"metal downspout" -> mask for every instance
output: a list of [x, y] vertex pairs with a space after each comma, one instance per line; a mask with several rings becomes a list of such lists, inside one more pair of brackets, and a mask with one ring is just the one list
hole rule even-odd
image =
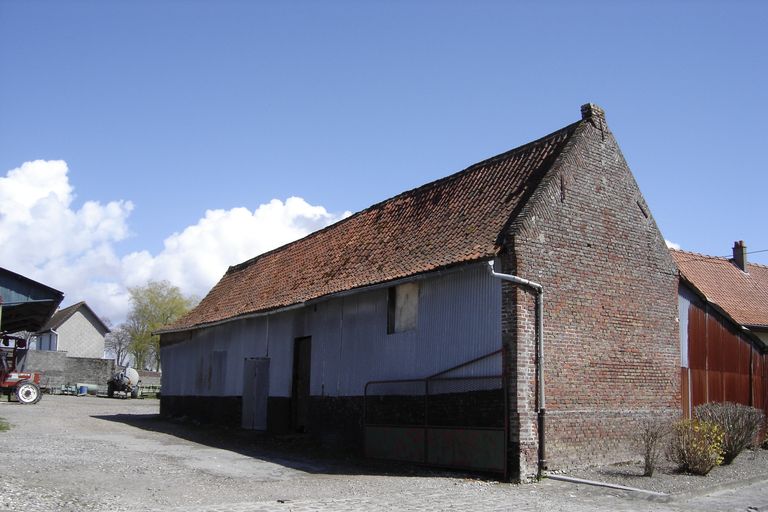
[[543, 373], [544, 341], [543, 334], [544, 290], [541, 284], [514, 275], [494, 272], [494, 260], [488, 261], [490, 274], [496, 278], [527, 287], [535, 292], [537, 325], [536, 330], [537, 359], [536, 363], [537, 377], [538, 426], [539, 444], [538, 476], [541, 477], [542, 471], [546, 469], [547, 464], [546, 457], [545, 432], [545, 416], [546, 412], [545, 403], [545, 393]]

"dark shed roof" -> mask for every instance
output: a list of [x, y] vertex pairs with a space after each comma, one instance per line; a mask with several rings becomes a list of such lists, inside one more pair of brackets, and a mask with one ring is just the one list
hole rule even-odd
[[492, 258], [496, 255], [504, 229], [518, 214], [545, 174], [584, 120], [530, 143], [476, 164], [458, 173], [403, 193], [294, 242], [230, 268], [203, 300], [188, 315], [159, 332], [181, 331], [251, 314], [278, 309], [337, 293], [395, 280], [464, 263]]
[[63, 299], [64, 295], [59, 291], [21, 275], [0, 267], [0, 297], [2, 301], [2, 317], [0, 321], [0, 328], [2, 332], [36, 331], [46, 323]]

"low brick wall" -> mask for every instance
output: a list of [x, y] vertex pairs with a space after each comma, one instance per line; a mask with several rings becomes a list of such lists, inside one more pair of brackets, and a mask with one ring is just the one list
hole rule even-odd
[[41, 382], [41, 386], [47, 388], [57, 388], [66, 383], [66, 360], [67, 356], [66, 352], [41, 351], [35, 350], [29, 350], [26, 355], [22, 366], [23, 370], [40, 372], [42, 375]]
[[641, 420], [667, 418], [671, 421], [680, 415], [679, 409], [659, 409], [651, 411], [618, 410], [610, 411], [555, 411], [547, 413], [547, 445], [548, 457], [557, 468], [577, 467], [593, 464], [637, 460], [641, 455], [637, 443], [640, 438], [636, 435]]
[[113, 360], [92, 358], [68, 357], [66, 352], [60, 352], [29, 350], [26, 355], [23, 365], [24, 370], [40, 372], [42, 374], [41, 385], [45, 388], [55, 389], [65, 385], [75, 385], [79, 383], [95, 384], [106, 390], [107, 382], [115, 371], [115, 365]]
[[161, 379], [162, 373], [160, 372], [149, 371], [143, 370], [138, 371], [142, 386], [152, 386], [157, 387], [161, 386]]

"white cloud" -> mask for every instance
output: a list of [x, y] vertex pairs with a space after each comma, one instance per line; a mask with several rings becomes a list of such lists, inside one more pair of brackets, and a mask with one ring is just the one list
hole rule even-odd
[[666, 246], [671, 249], [680, 250], [681, 248], [682, 247], [678, 244], [669, 240], [667, 240], [665, 239]]
[[[71, 302], [85, 298], [102, 306], [101, 294], [93, 293], [97, 288], [105, 286], [119, 267], [120, 262], [114, 252], [113, 245], [129, 235], [127, 219], [134, 206], [128, 201], [114, 201], [104, 204], [94, 201], [85, 202], [79, 209], [73, 206], [75, 197], [69, 181], [67, 162], [36, 160], [9, 171], [5, 177], [0, 177], [0, 265], [63, 291]], [[102, 314], [112, 314], [126, 307], [128, 298], [122, 294]]]
[[74, 190], [69, 181], [66, 161], [29, 161], [0, 178], [0, 265], [61, 290], [66, 294], [65, 304], [85, 299], [99, 315], [106, 316], [117, 323], [124, 319], [130, 307], [127, 288], [143, 284], [152, 279], [166, 279], [181, 288], [184, 293], [203, 296], [223, 274], [227, 267], [306, 235], [349, 214], [333, 215], [321, 206], [313, 206], [297, 196], [283, 201], [275, 199], [252, 210], [243, 207], [209, 210], [194, 224], [165, 238], [163, 251], [155, 255], [143, 250], [120, 256], [116, 245], [129, 235], [128, 218], [133, 208], [131, 201], [112, 201], [105, 204], [88, 200], [77, 209], [74, 205]]
[[261, 205], [253, 211], [243, 207], [233, 208], [229, 210], [208, 210], [196, 224], [187, 227], [180, 233], [175, 233], [164, 240], [164, 249], [155, 257], [145, 251], [129, 254], [123, 259], [124, 281], [130, 287], [152, 279], [167, 279], [178, 286], [185, 292], [202, 296], [217, 282], [229, 265], [241, 262], [303, 236], [340, 219], [321, 206], [313, 206], [300, 197], [290, 197], [284, 202], [276, 199]]

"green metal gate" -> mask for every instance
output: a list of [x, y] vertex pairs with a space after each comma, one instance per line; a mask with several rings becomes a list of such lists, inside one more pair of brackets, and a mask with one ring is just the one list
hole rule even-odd
[[365, 385], [365, 451], [367, 457], [408, 462], [432, 466], [501, 474], [507, 477], [506, 456], [508, 436], [508, 420], [506, 392], [503, 372], [489, 374], [487, 369], [493, 358], [498, 358], [497, 368], [502, 368], [500, 350], [423, 379], [372, 381]]

